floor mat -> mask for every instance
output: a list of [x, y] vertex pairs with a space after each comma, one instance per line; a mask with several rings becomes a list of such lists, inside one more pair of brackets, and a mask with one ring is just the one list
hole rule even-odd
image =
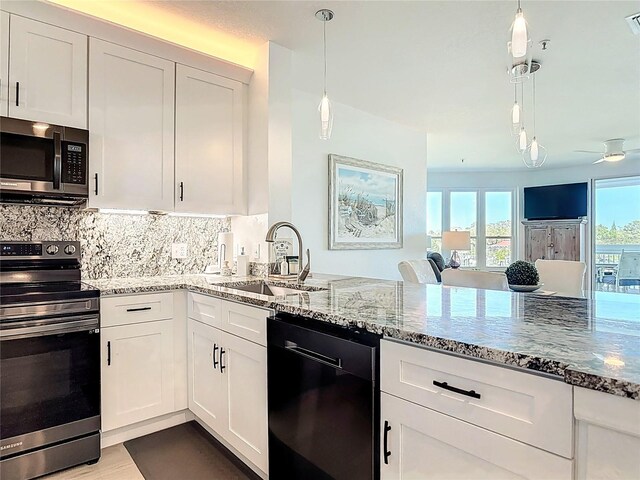
[[209, 435], [204, 429], [194, 422], [191, 422], [125, 442], [124, 445], [146, 480], [174, 480], [178, 479], [201, 480], [235, 480], [258, 479], [259, 477], [223, 446]]

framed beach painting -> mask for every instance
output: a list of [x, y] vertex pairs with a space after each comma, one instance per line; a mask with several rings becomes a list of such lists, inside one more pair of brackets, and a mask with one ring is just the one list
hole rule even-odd
[[402, 204], [403, 192], [403, 169], [337, 155], [331, 154], [329, 158], [329, 249], [335, 250], [362, 249], [387, 249], [402, 248], [403, 244]]

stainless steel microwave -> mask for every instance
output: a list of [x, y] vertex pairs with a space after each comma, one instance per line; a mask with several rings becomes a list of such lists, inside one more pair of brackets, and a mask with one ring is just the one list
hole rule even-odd
[[5, 117], [0, 117], [0, 203], [27, 203], [31, 204], [80, 206], [85, 204], [88, 197], [88, 153], [89, 131], [81, 129]]

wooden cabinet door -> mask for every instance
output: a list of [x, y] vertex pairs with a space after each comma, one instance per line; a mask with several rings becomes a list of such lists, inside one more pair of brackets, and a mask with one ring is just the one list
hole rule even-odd
[[[381, 476], [382, 480], [395, 479], [472, 479], [476, 480], [537, 479], [572, 479], [572, 461], [530, 446], [385, 393], [381, 393]], [[384, 440], [385, 427], [390, 428], [386, 433], [386, 445]]]
[[9, 63], [9, 33], [10, 15], [6, 12], [0, 10], [0, 116], [8, 116], [9, 77], [8, 73]]
[[579, 231], [579, 227], [576, 225], [560, 225], [551, 227], [550, 243], [551, 247], [551, 259], [557, 260], [580, 261]]
[[223, 435], [226, 440], [248, 459], [264, 472], [268, 472], [268, 430], [267, 389], [267, 348], [228, 333], [223, 333], [223, 343], [224, 353], [221, 358], [227, 403], [226, 424]]
[[102, 430], [106, 431], [172, 412], [174, 408], [174, 356], [172, 332], [172, 320], [159, 321], [103, 328], [102, 333]]
[[18, 16], [12, 15], [10, 22], [10, 51], [9, 70], [10, 80], [9, 115], [13, 117], [87, 129], [87, 37], [78, 33]]
[[89, 201], [90, 207], [172, 211], [174, 199], [174, 76], [175, 64], [170, 61], [96, 39], [90, 38], [89, 78], [90, 180], [91, 187]]
[[527, 226], [525, 231], [526, 239], [526, 261], [533, 262], [538, 259], [549, 259], [549, 247], [548, 249], [549, 241], [549, 232], [546, 226]]
[[243, 147], [243, 84], [214, 74], [178, 64], [176, 75], [176, 211], [182, 212], [212, 214], [245, 214], [245, 201]]
[[222, 332], [212, 327], [188, 318], [188, 342], [187, 346], [188, 362], [188, 399], [189, 409], [211, 428], [222, 435], [225, 426], [226, 404], [226, 396], [223, 383], [223, 376], [220, 367], [220, 354], [222, 346]]

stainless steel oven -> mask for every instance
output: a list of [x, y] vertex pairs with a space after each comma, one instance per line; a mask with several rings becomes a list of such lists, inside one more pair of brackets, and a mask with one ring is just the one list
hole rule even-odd
[[28, 479], [82, 463], [96, 461], [100, 455], [100, 352], [99, 291], [80, 282], [79, 271], [80, 248], [78, 242], [0, 242], [0, 476], [3, 480]]
[[88, 148], [89, 134], [86, 130], [4, 117], [0, 117], [0, 200], [5, 202], [67, 205], [83, 205], [88, 197]]

